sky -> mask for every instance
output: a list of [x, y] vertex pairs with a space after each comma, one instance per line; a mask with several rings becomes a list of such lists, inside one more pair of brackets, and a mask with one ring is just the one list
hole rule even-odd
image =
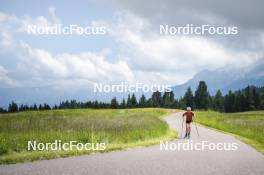
[[[88, 86], [92, 83], [106, 83], [113, 84], [121, 82], [135, 83], [180, 85], [202, 70], [214, 70], [223, 69], [244, 72], [264, 62], [264, 15], [263, 10], [264, 2], [260, 0], [249, 0], [231, 1], [227, 0], [219, 1], [206, 0], [202, 1], [192, 0], [183, 1], [175, 0], [154, 1], [124, 0], [96, 0], [84, 1], [80, 0], [70, 1], [52, 1], [48, 0], [42, 1], [27, 0], [23, 1], [15, 0], [0, 0], [0, 88], [60, 86], [68, 87], [75, 86]], [[185, 26], [185, 24], [223, 26], [236, 26], [238, 30], [238, 35], [160, 35], [160, 25]], [[65, 26], [73, 25], [88, 26], [104, 26], [107, 34], [101, 35], [33, 35], [27, 33], [27, 26], [31, 25], [42, 26], [51, 26], [58, 24]]]

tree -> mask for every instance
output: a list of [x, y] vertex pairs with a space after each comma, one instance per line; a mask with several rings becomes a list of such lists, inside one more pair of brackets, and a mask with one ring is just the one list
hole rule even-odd
[[143, 95], [142, 95], [139, 100], [139, 107], [146, 107], [146, 97]]
[[169, 108], [171, 104], [170, 99], [170, 93], [168, 92], [164, 92], [162, 99], [161, 107]]
[[49, 105], [45, 103], [44, 102], [43, 109], [46, 110], [50, 110], [51, 109]]
[[131, 99], [131, 106], [132, 108], [137, 107], [137, 100], [135, 94], [133, 92]]
[[149, 98], [146, 103], [146, 106], [149, 107], [153, 107], [153, 103], [152, 98]]
[[263, 111], [264, 107], [264, 87], [260, 88], [262, 89], [260, 92], [260, 109], [262, 109]]
[[190, 87], [188, 87], [187, 92], [186, 90], [184, 97], [183, 98], [184, 104], [185, 102], [185, 107], [187, 107], [187, 106], [192, 108], [193, 110], [194, 106], [194, 97]]
[[235, 102], [235, 97], [234, 93], [230, 90], [226, 96], [225, 97], [224, 108], [225, 106], [225, 112], [234, 112], [235, 110], [234, 106]]
[[186, 109], [186, 105], [184, 99], [185, 98], [180, 98], [178, 102], [177, 107], [181, 109]]
[[252, 89], [252, 93], [254, 104], [255, 109], [259, 109], [260, 107], [260, 95], [257, 91], [255, 86], [253, 86]]
[[126, 108], [126, 102], [124, 98], [123, 99], [120, 105], [120, 106], [122, 109]]
[[208, 105], [207, 105], [209, 109], [213, 109], [213, 97], [211, 96], [210, 95], [208, 91]]
[[246, 110], [248, 111], [253, 110], [255, 110], [254, 102], [253, 95], [252, 91], [250, 86], [247, 86], [245, 89], [246, 106]]
[[38, 109], [41, 110], [43, 110], [42, 105], [40, 103]]
[[128, 94], [127, 103], [127, 108], [131, 108], [132, 106], [130, 94]]
[[243, 108], [242, 104], [242, 100], [243, 96], [242, 98], [243, 95], [240, 90], [236, 93], [235, 94], [234, 107], [234, 111], [239, 112], [243, 110], [242, 108]]
[[208, 109], [208, 101], [209, 93], [207, 91], [207, 86], [205, 82], [206, 81], [200, 81], [197, 89], [195, 92], [195, 107], [198, 109]]
[[24, 105], [22, 103], [18, 109], [18, 111], [25, 111]]
[[171, 105], [173, 106], [173, 105], [175, 101], [175, 96], [173, 91], [170, 91], [169, 93]]
[[93, 108], [98, 109], [99, 107], [99, 103], [97, 99], [93, 104], [92, 103]]
[[111, 108], [113, 109], [117, 109], [118, 107], [118, 103], [116, 97], [114, 97], [111, 101]]
[[221, 111], [221, 112], [224, 111], [224, 99], [220, 90], [218, 90], [215, 95], [213, 99], [213, 108], [214, 110]]
[[6, 110], [1, 107], [0, 108], [0, 113], [3, 113], [8, 112]]
[[179, 101], [176, 99], [174, 99], [174, 100], [171, 107], [174, 108], [179, 108]]
[[13, 100], [10, 105], [9, 103], [8, 112], [18, 112], [18, 106]]
[[161, 107], [162, 102], [161, 93], [162, 92], [157, 91], [153, 93], [151, 99], [152, 99], [152, 103], [153, 107]]

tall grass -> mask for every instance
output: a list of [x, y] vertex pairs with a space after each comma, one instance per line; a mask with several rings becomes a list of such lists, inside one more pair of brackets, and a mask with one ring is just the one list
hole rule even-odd
[[241, 137], [242, 140], [250, 144], [263, 153], [264, 153], [264, 111], [253, 111], [249, 112], [231, 113], [221, 113], [210, 111], [200, 111], [195, 113], [197, 116], [196, 121], [204, 125], [228, 132], [232, 133]]
[[[103, 142], [107, 144], [107, 149], [114, 149], [113, 144], [117, 149], [126, 144], [138, 143], [145, 141], [165, 136], [169, 133], [168, 125], [160, 117], [170, 112], [168, 110], [158, 109], [126, 109], [114, 110], [106, 109], [102, 110], [82, 109], [77, 109], [75, 110], [60, 110], [38, 111], [32, 111], [16, 113], [4, 114], [0, 114], [0, 163], [13, 163], [18, 161], [31, 160], [46, 158], [58, 157], [61, 155], [67, 155], [72, 153], [58, 152], [49, 153], [39, 152], [30, 153], [27, 149], [27, 145], [29, 140], [45, 143], [50, 143], [60, 139], [63, 143], [65, 142], [76, 141], [84, 143], [92, 142], [93, 143], [98, 143]], [[80, 154], [75, 152], [74, 154]]]

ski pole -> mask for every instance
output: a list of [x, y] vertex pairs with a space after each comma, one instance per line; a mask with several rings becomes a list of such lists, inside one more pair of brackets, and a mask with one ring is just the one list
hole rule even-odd
[[200, 137], [199, 134], [197, 126], [195, 120], [194, 122], [197, 133], [198, 137]]

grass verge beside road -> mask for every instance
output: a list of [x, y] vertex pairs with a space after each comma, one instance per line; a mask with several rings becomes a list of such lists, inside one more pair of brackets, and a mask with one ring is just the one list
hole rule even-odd
[[197, 122], [203, 125], [227, 132], [233, 134], [241, 140], [248, 144], [252, 146], [264, 154], [264, 111], [255, 111], [235, 113], [222, 113], [210, 111], [197, 111], [196, 114], [197, 118], [196, 119]]
[[80, 151], [76, 150], [66, 151], [28, 151], [27, 148], [28, 141], [33, 140], [44, 143], [51, 143], [56, 140], [60, 140], [64, 143], [75, 141], [83, 143], [106, 143], [106, 149], [98, 152], [106, 152], [114, 150], [118, 150], [138, 146], [146, 146], [158, 143], [162, 140], [171, 140], [176, 138], [176, 132], [171, 130], [165, 121], [161, 118], [175, 111], [162, 109], [119, 109], [115, 110], [107, 109], [100, 110], [84, 109], [73, 109], [71, 110], [60, 110], [38, 111], [33, 111], [4, 114], [0, 114], [0, 163], [3, 164], [54, 158], [85, 154], [90, 154], [99, 151], [90, 151], [84, 150]]

